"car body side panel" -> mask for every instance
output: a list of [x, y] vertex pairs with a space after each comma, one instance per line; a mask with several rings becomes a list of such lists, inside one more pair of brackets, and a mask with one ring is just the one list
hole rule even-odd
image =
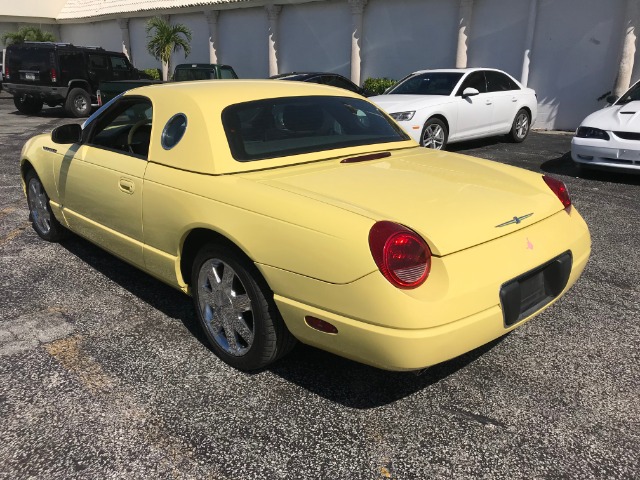
[[[222, 234], [239, 247], [254, 261], [336, 283], [345, 283], [372, 272], [376, 267], [368, 248], [368, 234], [374, 220], [315, 200], [260, 184], [235, 175], [220, 176], [198, 175], [150, 163], [146, 173], [143, 204], [144, 220], [144, 241], [151, 249], [145, 249], [145, 261], [149, 269], [161, 269], [154, 274], [167, 276], [174, 270], [166, 265], [167, 255], [178, 257], [182, 244], [190, 231], [197, 228], [208, 229]], [[178, 286], [181, 282], [176, 278], [166, 280]]]

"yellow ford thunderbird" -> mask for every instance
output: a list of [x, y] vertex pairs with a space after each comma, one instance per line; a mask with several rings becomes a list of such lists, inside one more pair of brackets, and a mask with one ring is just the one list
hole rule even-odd
[[289, 351], [296, 340], [386, 370], [415, 370], [450, 359], [486, 343], [523, 324], [559, 299], [579, 278], [591, 253], [588, 227], [574, 207], [564, 184], [557, 179], [493, 162], [420, 148], [393, 120], [366, 99], [344, 90], [306, 83], [238, 80], [157, 85], [134, 89], [107, 103], [82, 125], [64, 125], [28, 141], [21, 153], [21, 174], [34, 229], [44, 240], [57, 241], [69, 230], [193, 297], [197, 316], [214, 352], [226, 363], [243, 370], [261, 369]]

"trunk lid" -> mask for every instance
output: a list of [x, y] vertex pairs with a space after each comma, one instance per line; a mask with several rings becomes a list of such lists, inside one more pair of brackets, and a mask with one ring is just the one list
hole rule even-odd
[[434, 254], [442, 256], [480, 244], [510, 233], [544, 219], [564, 208], [539, 174], [497, 163], [445, 152], [429, 151], [421, 147], [393, 152], [388, 158], [354, 163], [327, 162], [253, 173], [261, 182], [368, 217], [375, 221], [388, 220], [403, 224], [421, 234], [428, 243]]

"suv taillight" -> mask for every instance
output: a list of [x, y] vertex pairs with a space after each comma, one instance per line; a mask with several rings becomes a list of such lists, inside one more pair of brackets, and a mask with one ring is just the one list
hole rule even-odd
[[101, 107], [102, 105], [102, 99], [100, 90], [98, 89], [96, 92], [98, 106]]
[[415, 232], [401, 225], [388, 221], [380, 221], [373, 225], [369, 234], [369, 244], [372, 255], [380, 271], [391, 284], [399, 288], [412, 289], [421, 285], [428, 277], [431, 266], [431, 252], [426, 242]]
[[4, 76], [6, 80], [9, 80], [10, 78], [10, 70], [8, 66], [6, 65], [5, 64], [5, 69]]
[[556, 195], [566, 209], [572, 205], [571, 199], [567, 188], [565, 184], [561, 181], [549, 176], [543, 175], [543, 179], [549, 187]]
[[51, 68], [50, 73], [52, 83], [53, 82], [57, 82], [57, 73], [55, 69], [56, 68]]

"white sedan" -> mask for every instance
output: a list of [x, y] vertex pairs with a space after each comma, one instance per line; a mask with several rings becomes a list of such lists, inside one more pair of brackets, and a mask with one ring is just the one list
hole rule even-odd
[[444, 149], [448, 143], [506, 134], [515, 142], [521, 142], [526, 138], [537, 114], [537, 98], [534, 90], [524, 87], [516, 80], [504, 72], [493, 69], [470, 68], [466, 69], [445, 69], [417, 71], [406, 77], [382, 95], [369, 98], [399, 123], [412, 138], [425, 147], [436, 149]]
[[578, 128], [572, 142], [571, 152], [573, 160], [578, 167], [587, 167], [613, 169], [621, 169], [640, 173], [640, 80], [618, 99], [611, 97], [607, 99], [612, 105], [593, 113], [586, 117]]

